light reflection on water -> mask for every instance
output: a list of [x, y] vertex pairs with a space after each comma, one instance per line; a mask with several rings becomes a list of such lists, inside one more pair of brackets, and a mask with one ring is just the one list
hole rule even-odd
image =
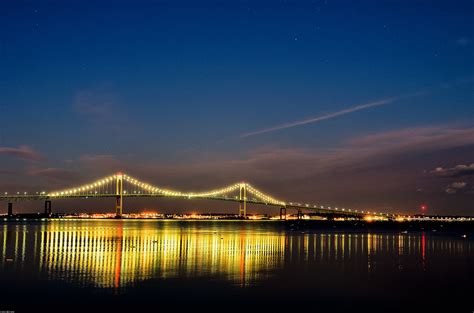
[[147, 279], [188, 278], [211, 277], [243, 287], [257, 285], [287, 268], [296, 267], [306, 268], [311, 265], [331, 265], [343, 270], [352, 270], [369, 274], [375, 271], [392, 270], [401, 271], [408, 270], [425, 271], [430, 264], [430, 256], [472, 256], [473, 243], [468, 241], [434, 238], [423, 233], [408, 234], [396, 233], [382, 233], [292, 232], [273, 222], [186, 222], [164, 221], [50, 221], [38, 223], [0, 223], [1, 262], [0, 271], [12, 271], [22, 276], [53, 280], [62, 280], [80, 286], [92, 286], [123, 291], [134, 286]]

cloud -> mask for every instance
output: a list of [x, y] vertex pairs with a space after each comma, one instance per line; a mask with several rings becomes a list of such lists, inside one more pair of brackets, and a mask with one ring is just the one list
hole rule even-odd
[[49, 167], [50, 168], [33, 168], [28, 170], [28, 174], [32, 176], [36, 176], [51, 179], [57, 181], [72, 181], [77, 178], [77, 174], [74, 171], [66, 169]]
[[474, 163], [470, 163], [472, 164], [466, 165], [462, 164], [449, 168], [438, 167], [431, 171], [430, 173], [440, 177], [451, 177], [455, 178], [469, 176], [474, 175]]
[[456, 192], [456, 190], [452, 188], [448, 187], [449, 188], [446, 188], [445, 192], [448, 194], [455, 194]]
[[268, 128], [241, 134], [239, 138], [244, 138], [257, 135], [276, 131], [288, 128], [290, 128], [307, 124], [320, 122], [326, 120], [332, 119], [340, 116], [367, 109], [374, 107], [380, 106], [394, 102], [401, 99], [414, 97], [426, 94], [428, 92], [420, 90], [414, 93], [397, 96], [363, 104], [361, 104], [345, 109], [339, 111], [316, 117], [309, 118], [301, 120], [283, 124]]
[[239, 138], [244, 138], [257, 135], [294, 127], [312, 123], [315, 123], [333, 118], [344, 115], [354, 112], [367, 109], [373, 107], [384, 105], [393, 102], [399, 98], [391, 98], [368, 103], [362, 104], [349, 108], [343, 110], [320, 116], [301, 120], [279, 125], [273, 127], [241, 134]]
[[351, 145], [362, 147], [377, 147], [380, 149], [395, 148], [399, 150], [428, 149], [443, 149], [474, 144], [474, 128], [454, 128], [447, 126], [438, 126], [434, 127], [425, 127], [409, 128], [369, 135], [360, 137], [350, 140]]
[[23, 160], [33, 162], [37, 162], [41, 160], [42, 156], [36, 151], [30, 147], [25, 145], [16, 148], [14, 147], [0, 147], [0, 155], [6, 155], [14, 157]]
[[467, 183], [465, 182], [454, 182], [450, 184], [449, 184], [446, 189], [445, 188], [446, 193], [450, 194], [454, 194], [460, 190], [464, 189], [467, 185]]
[[465, 188], [467, 184], [465, 183], [467, 182], [454, 182], [451, 184], [451, 188], [452, 187], [456, 189], [461, 189]]

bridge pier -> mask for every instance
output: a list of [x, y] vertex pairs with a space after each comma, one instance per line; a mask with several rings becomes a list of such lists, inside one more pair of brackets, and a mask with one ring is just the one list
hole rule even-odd
[[123, 198], [121, 196], [117, 196], [116, 198], [116, 202], [115, 206], [116, 214], [115, 218], [122, 218], [123, 206]]
[[286, 207], [281, 207], [280, 210], [280, 220], [286, 220], [287, 213], [286, 212]]
[[303, 215], [301, 210], [298, 210], [297, 214], [297, 218], [298, 220], [302, 219], [302, 217]]
[[52, 205], [51, 200], [46, 200], [45, 202], [44, 213], [47, 217], [51, 217], [52, 213]]
[[8, 217], [12, 217], [13, 215], [13, 203], [9, 202], [8, 205]]

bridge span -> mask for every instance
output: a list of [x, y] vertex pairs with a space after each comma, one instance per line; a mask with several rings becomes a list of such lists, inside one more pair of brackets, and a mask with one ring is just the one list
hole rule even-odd
[[257, 189], [248, 183], [242, 182], [212, 190], [200, 192], [184, 192], [160, 187], [144, 182], [125, 174], [119, 173], [89, 183], [62, 190], [50, 192], [39, 192], [32, 194], [26, 192], [13, 194], [5, 193], [0, 194], [0, 201], [8, 202], [8, 214], [12, 214], [13, 203], [19, 201], [45, 200], [45, 213], [51, 216], [51, 201], [59, 199], [111, 198], [115, 200], [115, 212], [117, 218], [122, 218], [124, 198], [163, 198], [186, 199], [197, 199], [234, 202], [238, 203], [239, 209], [239, 216], [247, 218], [247, 204], [253, 204], [276, 207], [280, 209], [280, 219], [286, 219], [287, 209], [298, 211], [298, 219], [301, 215], [303, 210], [315, 213], [332, 214], [348, 217], [361, 218], [370, 218], [390, 220], [394, 220], [407, 217], [399, 214], [375, 212], [373, 211], [334, 207], [296, 202], [286, 202], [275, 198]]

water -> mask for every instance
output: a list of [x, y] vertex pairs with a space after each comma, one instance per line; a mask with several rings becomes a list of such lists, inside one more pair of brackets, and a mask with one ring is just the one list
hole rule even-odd
[[454, 233], [444, 234], [429, 232], [365, 232], [322, 230], [295, 231], [288, 228], [288, 224], [272, 222], [201, 221], [64, 220], [38, 222], [0, 222], [0, 310], [30, 311], [47, 310], [70, 311], [74, 309], [91, 311], [108, 309], [134, 311], [148, 307], [196, 308], [201, 306], [218, 310], [245, 309], [263, 306], [270, 308], [310, 308], [314, 311], [350, 311], [397, 312], [418, 311], [473, 312], [474, 241]]

